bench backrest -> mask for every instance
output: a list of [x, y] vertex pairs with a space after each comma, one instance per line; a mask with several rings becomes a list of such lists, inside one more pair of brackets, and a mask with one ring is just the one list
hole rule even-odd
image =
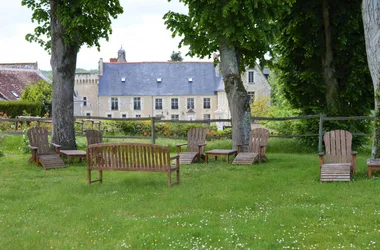
[[351, 163], [352, 161], [351, 149], [352, 145], [352, 135], [350, 132], [343, 130], [334, 130], [325, 133], [324, 135], [325, 151], [326, 149], [325, 159], [325, 163]]
[[88, 145], [87, 150], [87, 163], [89, 168], [103, 170], [136, 170], [143, 171], [145, 170], [150, 171], [154, 170], [159, 171], [164, 171], [171, 167], [170, 156], [170, 151], [168, 146], [139, 143], [101, 143], [97, 144]]

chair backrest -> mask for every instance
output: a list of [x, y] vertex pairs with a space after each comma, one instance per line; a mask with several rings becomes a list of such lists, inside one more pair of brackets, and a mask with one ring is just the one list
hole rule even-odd
[[86, 130], [87, 145], [95, 144], [104, 142], [103, 141], [103, 136], [101, 132], [97, 130]]
[[335, 130], [324, 133], [325, 151], [326, 149], [325, 159], [325, 163], [352, 163], [351, 149], [352, 145], [352, 135], [350, 132], [343, 130]]
[[[199, 147], [197, 146], [200, 144], [204, 144], [206, 140], [206, 134], [207, 130], [202, 128], [191, 128], [188, 132], [188, 139], [187, 152], [198, 152]], [[204, 147], [201, 148], [202, 152], [201, 152], [203, 155]]]
[[[248, 150], [250, 152], [260, 153], [260, 146], [263, 145], [267, 146], [268, 141], [269, 137], [269, 130], [268, 130], [264, 128], [257, 128], [250, 131], [249, 141]], [[264, 156], [265, 155], [266, 149], [268, 147], [264, 147], [263, 152]]]
[[48, 133], [47, 129], [39, 127], [32, 127], [34, 128], [30, 128], [27, 133], [29, 141], [29, 145], [31, 146], [38, 147], [37, 152], [38, 154], [51, 152], [52, 150], [48, 141]]

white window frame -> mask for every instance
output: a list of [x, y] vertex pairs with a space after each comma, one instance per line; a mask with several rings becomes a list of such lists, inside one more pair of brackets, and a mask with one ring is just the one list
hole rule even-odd
[[[194, 111], [195, 107], [195, 98], [190, 97], [188, 98], [187, 99], [187, 109], [193, 109]], [[189, 104], [189, 99], [193, 100], [192, 101], [192, 108]]]
[[[117, 97], [111, 97], [111, 110], [119, 110], [119, 101]], [[116, 108], [115, 106], [116, 103]]]
[[[171, 98], [171, 109], [174, 110], [178, 110], [179, 108], [179, 98]], [[173, 101], [176, 100], [176, 107], [173, 108]]]
[[133, 97], [133, 110], [141, 110], [141, 97]]
[[[179, 114], [171, 114], [171, 120], [179, 120]], [[172, 117], [175, 116], [177, 117]]]
[[[211, 120], [211, 114], [203, 114], [203, 120]], [[206, 118], [206, 116], [207, 116], [207, 117]]]
[[88, 97], [83, 97], [83, 106], [87, 106], [87, 100], [88, 102], [87, 98]]
[[[204, 98], [203, 99], [203, 109], [211, 109], [211, 98], [206, 97]], [[208, 108], [206, 104], [208, 103]]]
[[252, 70], [251, 70], [247, 72], [247, 80], [248, 84], [254, 84], [255, 82], [255, 72]]
[[255, 92], [253, 91], [249, 91], [248, 90], [247, 95], [248, 93], [249, 103], [253, 103], [255, 100]]
[[[161, 98], [156, 98], [155, 101], [155, 110], [163, 110], [163, 99]], [[161, 101], [160, 104], [161, 105], [160, 108], [157, 108], [158, 105], [156, 105], [160, 103], [158, 101], [160, 100]]]

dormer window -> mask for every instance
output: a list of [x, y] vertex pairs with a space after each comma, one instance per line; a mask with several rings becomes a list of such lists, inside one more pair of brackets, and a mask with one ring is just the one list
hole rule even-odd
[[9, 91], [17, 98], [19, 98], [19, 95], [14, 91]]
[[121, 77], [121, 82], [125, 82], [126, 78], [124, 76], [122, 79]]
[[162, 79], [163, 78], [158, 78], [156, 79], [157, 83], [161, 83]]
[[191, 83], [193, 82], [193, 78], [188, 78], [188, 82]]

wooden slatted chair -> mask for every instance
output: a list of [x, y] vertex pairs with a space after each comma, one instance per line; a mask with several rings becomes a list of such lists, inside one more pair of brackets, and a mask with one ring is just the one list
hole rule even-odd
[[48, 132], [46, 128], [35, 127], [28, 130], [27, 134], [29, 139], [29, 148], [31, 149], [32, 155], [28, 162], [35, 162], [38, 167], [40, 163], [44, 168], [45, 170], [55, 168], [62, 168], [66, 167], [63, 160], [60, 156], [60, 150], [61, 146], [53, 143], [49, 144], [48, 139]]
[[356, 158], [357, 152], [351, 150], [352, 146], [352, 135], [350, 132], [343, 130], [335, 130], [324, 133], [324, 139], [326, 155], [322, 152], [319, 153], [320, 165], [320, 182], [333, 181], [351, 181], [352, 174], [356, 172]]
[[95, 144], [104, 142], [103, 141], [103, 136], [101, 132], [102, 131], [94, 130], [86, 130], [86, 133], [87, 145]]
[[[188, 142], [189, 143], [176, 145], [177, 149], [177, 153], [180, 157], [180, 164], [190, 164], [196, 161], [199, 162], [202, 157], [204, 160], [204, 150], [206, 145], [205, 140], [206, 142], [206, 137], [207, 129], [199, 128], [191, 128], [188, 132]], [[187, 145], [187, 151], [185, 152], [181, 152], [181, 147]]]
[[261, 164], [261, 161], [267, 161], [267, 158], [265, 154], [269, 137], [269, 130], [268, 130], [264, 128], [257, 128], [250, 131], [249, 140], [248, 151], [244, 152], [242, 145], [238, 145], [238, 153], [234, 160], [231, 164], [252, 164], [257, 161]]

